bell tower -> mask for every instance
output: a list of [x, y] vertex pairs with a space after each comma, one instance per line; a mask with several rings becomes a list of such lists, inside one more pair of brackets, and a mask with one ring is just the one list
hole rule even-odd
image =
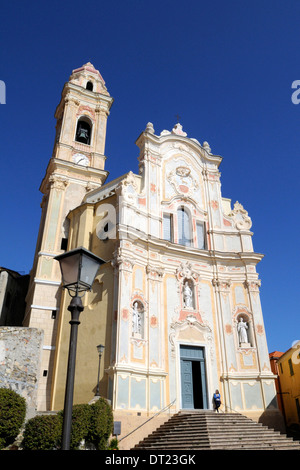
[[87, 63], [81, 67], [74, 70], [69, 80], [63, 88], [61, 100], [55, 112], [55, 117], [57, 121], [56, 130], [56, 136], [53, 154], [53, 158], [63, 160], [81, 166], [88, 167], [96, 187], [99, 181], [103, 182], [107, 175], [104, 171], [105, 159], [104, 153], [105, 149], [106, 127], [108, 114], [113, 101], [108, 92], [103, 79], [99, 71], [95, 69], [91, 63]]
[[56, 125], [56, 131], [53, 152], [40, 187], [43, 196], [41, 205], [42, 211], [39, 232], [26, 302], [27, 306], [24, 321], [24, 326], [43, 328], [44, 332], [44, 341], [39, 389], [44, 393], [38, 393], [38, 409], [43, 410], [49, 409], [49, 403], [45, 397], [51, 397], [46, 388], [50, 388], [51, 380], [48, 373], [55, 351], [55, 347], [59, 300], [60, 273], [58, 263], [54, 262], [53, 258], [68, 248], [69, 222], [67, 218], [68, 213], [76, 207], [80, 205], [87, 192], [102, 186], [107, 177], [108, 173], [105, 169], [105, 145], [107, 120], [113, 99], [108, 92], [101, 74], [90, 62], [81, 67], [73, 70], [68, 82], [63, 87], [60, 102], [55, 111]]

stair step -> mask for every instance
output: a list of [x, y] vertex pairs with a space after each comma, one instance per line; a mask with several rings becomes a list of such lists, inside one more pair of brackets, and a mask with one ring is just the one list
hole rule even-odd
[[300, 442], [293, 439], [274, 430], [253, 421], [249, 418], [240, 414], [226, 413], [217, 413], [210, 411], [202, 411], [198, 412], [181, 412], [173, 416], [165, 423], [134, 447], [135, 450], [142, 449], [193, 450], [228, 449], [263, 450], [267, 449], [290, 450], [300, 450]]
[[[230, 438], [230, 443], [243, 443], [247, 442], [256, 443], [260, 443], [261, 439], [257, 437], [253, 436], [240, 437], [234, 436], [227, 437], [223, 439], [213, 439], [206, 436], [200, 437], [195, 436], [190, 438], [186, 441], [185, 439], [180, 439], [184, 444], [193, 442], [193, 443], [197, 442], [201, 442], [201, 440], [205, 441], [209, 441], [211, 445], [223, 445], [228, 443]], [[165, 435], [160, 438], [146, 438], [145, 441], [148, 444], [152, 443], [156, 443], [166, 442]], [[284, 439], [281, 440], [277, 438], [272, 437], [267, 439], [267, 442], [272, 444], [276, 443], [281, 444], [281, 443], [285, 444], [291, 442]], [[175, 442], [178, 443], [178, 437], [168, 436], [167, 442], [171, 443]]]
[[292, 444], [282, 443], [264, 443], [255, 441], [255, 442], [236, 443], [236, 442], [213, 445], [208, 442], [201, 442], [197, 441], [192, 443], [165, 442], [157, 443], [143, 443], [139, 445], [139, 448], [148, 449], [172, 449], [179, 450], [183, 449], [185, 450], [201, 448], [207, 448], [216, 450], [219, 449], [225, 449], [254, 448], [261, 448], [292, 449], [299, 450], [300, 446], [296, 443]]
[[[212, 434], [214, 433], [223, 432], [224, 428], [220, 428], [204, 427], [206, 428], [190, 429], [186, 429], [182, 428], [180, 429], [176, 428], [157, 430], [152, 433], [153, 436], [166, 435], [176, 434], [177, 435], [202, 435], [202, 434], [206, 435], [209, 430]], [[281, 436], [286, 439], [286, 435], [282, 435], [279, 431], [273, 431], [269, 429], [256, 430], [251, 428], [242, 430], [232, 428], [234, 429], [226, 429], [226, 435], [236, 435], [240, 436], [247, 435], [254, 435], [260, 438], [266, 436], [270, 436], [279, 437]]]

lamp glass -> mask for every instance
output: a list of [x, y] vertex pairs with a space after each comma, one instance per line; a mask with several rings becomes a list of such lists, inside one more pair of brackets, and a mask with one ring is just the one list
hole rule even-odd
[[96, 259], [90, 257], [84, 253], [82, 254], [81, 263], [81, 267], [80, 271], [79, 280], [80, 285], [85, 286], [85, 285], [91, 287], [93, 283], [99, 268], [99, 261]]
[[97, 349], [100, 356], [102, 355], [105, 348], [104, 346], [100, 344], [100, 345], [97, 346]]
[[54, 258], [59, 261], [62, 277], [63, 286], [69, 290], [77, 293], [83, 291], [90, 290], [100, 265], [105, 262], [103, 260], [84, 248], [81, 247], [58, 256]]
[[78, 274], [80, 263], [80, 253], [75, 254], [75, 253], [71, 256], [65, 257], [60, 260], [60, 266], [61, 268], [63, 285], [66, 286], [73, 285], [77, 284], [78, 278]]

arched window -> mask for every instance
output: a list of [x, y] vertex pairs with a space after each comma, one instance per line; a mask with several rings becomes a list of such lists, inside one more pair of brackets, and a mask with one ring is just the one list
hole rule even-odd
[[88, 81], [86, 85], [86, 89], [90, 91], [93, 91], [93, 83], [90, 81]]
[[179, 207], [177, 211], [178, 234], [178, 243], [182, 245], [191, 246], [192, 236], [191, 224], [190, 219], [189, 213], [186, 211], [184, 207]]
[[80, 118], [77, 124], [76, 135], [75, 140], [82, 143], [89, 145], [90, 145], [91, 135], [91, 131], [92, 127], [88, 118], [82, 117], [84, 118]]

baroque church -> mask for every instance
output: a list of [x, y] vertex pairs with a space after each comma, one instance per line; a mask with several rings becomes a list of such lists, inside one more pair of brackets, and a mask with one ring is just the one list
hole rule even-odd
[[253, 250], [250, 217], [241, 204], [222, 196], [220, 178], [221, 157], [213, 154], [209, 145], [189, 136], [178, 122], [173, 128], [156, 134], [151, 122], [137, 138], [139, 173], [130, 172], [107, 183], [105, 147], [107, 121], [113, 101], [99, 72], [90, 62], [73, 71], [64, 87], [55, 113], [56, 131], [53, 153], [40, 187], [42, 195], [40, 226], [28, 292], [24, 326], [43, 329], [43, 347], [38, 388], [38, 411], [63, 409], [70, 331], [69, 294], [61, 288], [61, 271], [56, 256], [81, 245], [105, 261], [100, 267], [92, 289], [83, 296], [84, 307], [78, 332], [74, 403], [88, 403], [94, 398], [97, 389], [99, 360], [97, 345], [105, 346], [100, 365], [100, 395], [110, 400], [116, 419], [124, 420], [129, 416], [150, 416], [167, 406], [173, 414], [181, 409], [213, 409], [213, 395], [216, 389], [220, 390], [223, 410], [242, 413], [258, 421], [262, 416], [277, 417], [275, 377], [271, 371], [259, 291], [260, 283], [256, 266], [264, 257]]

